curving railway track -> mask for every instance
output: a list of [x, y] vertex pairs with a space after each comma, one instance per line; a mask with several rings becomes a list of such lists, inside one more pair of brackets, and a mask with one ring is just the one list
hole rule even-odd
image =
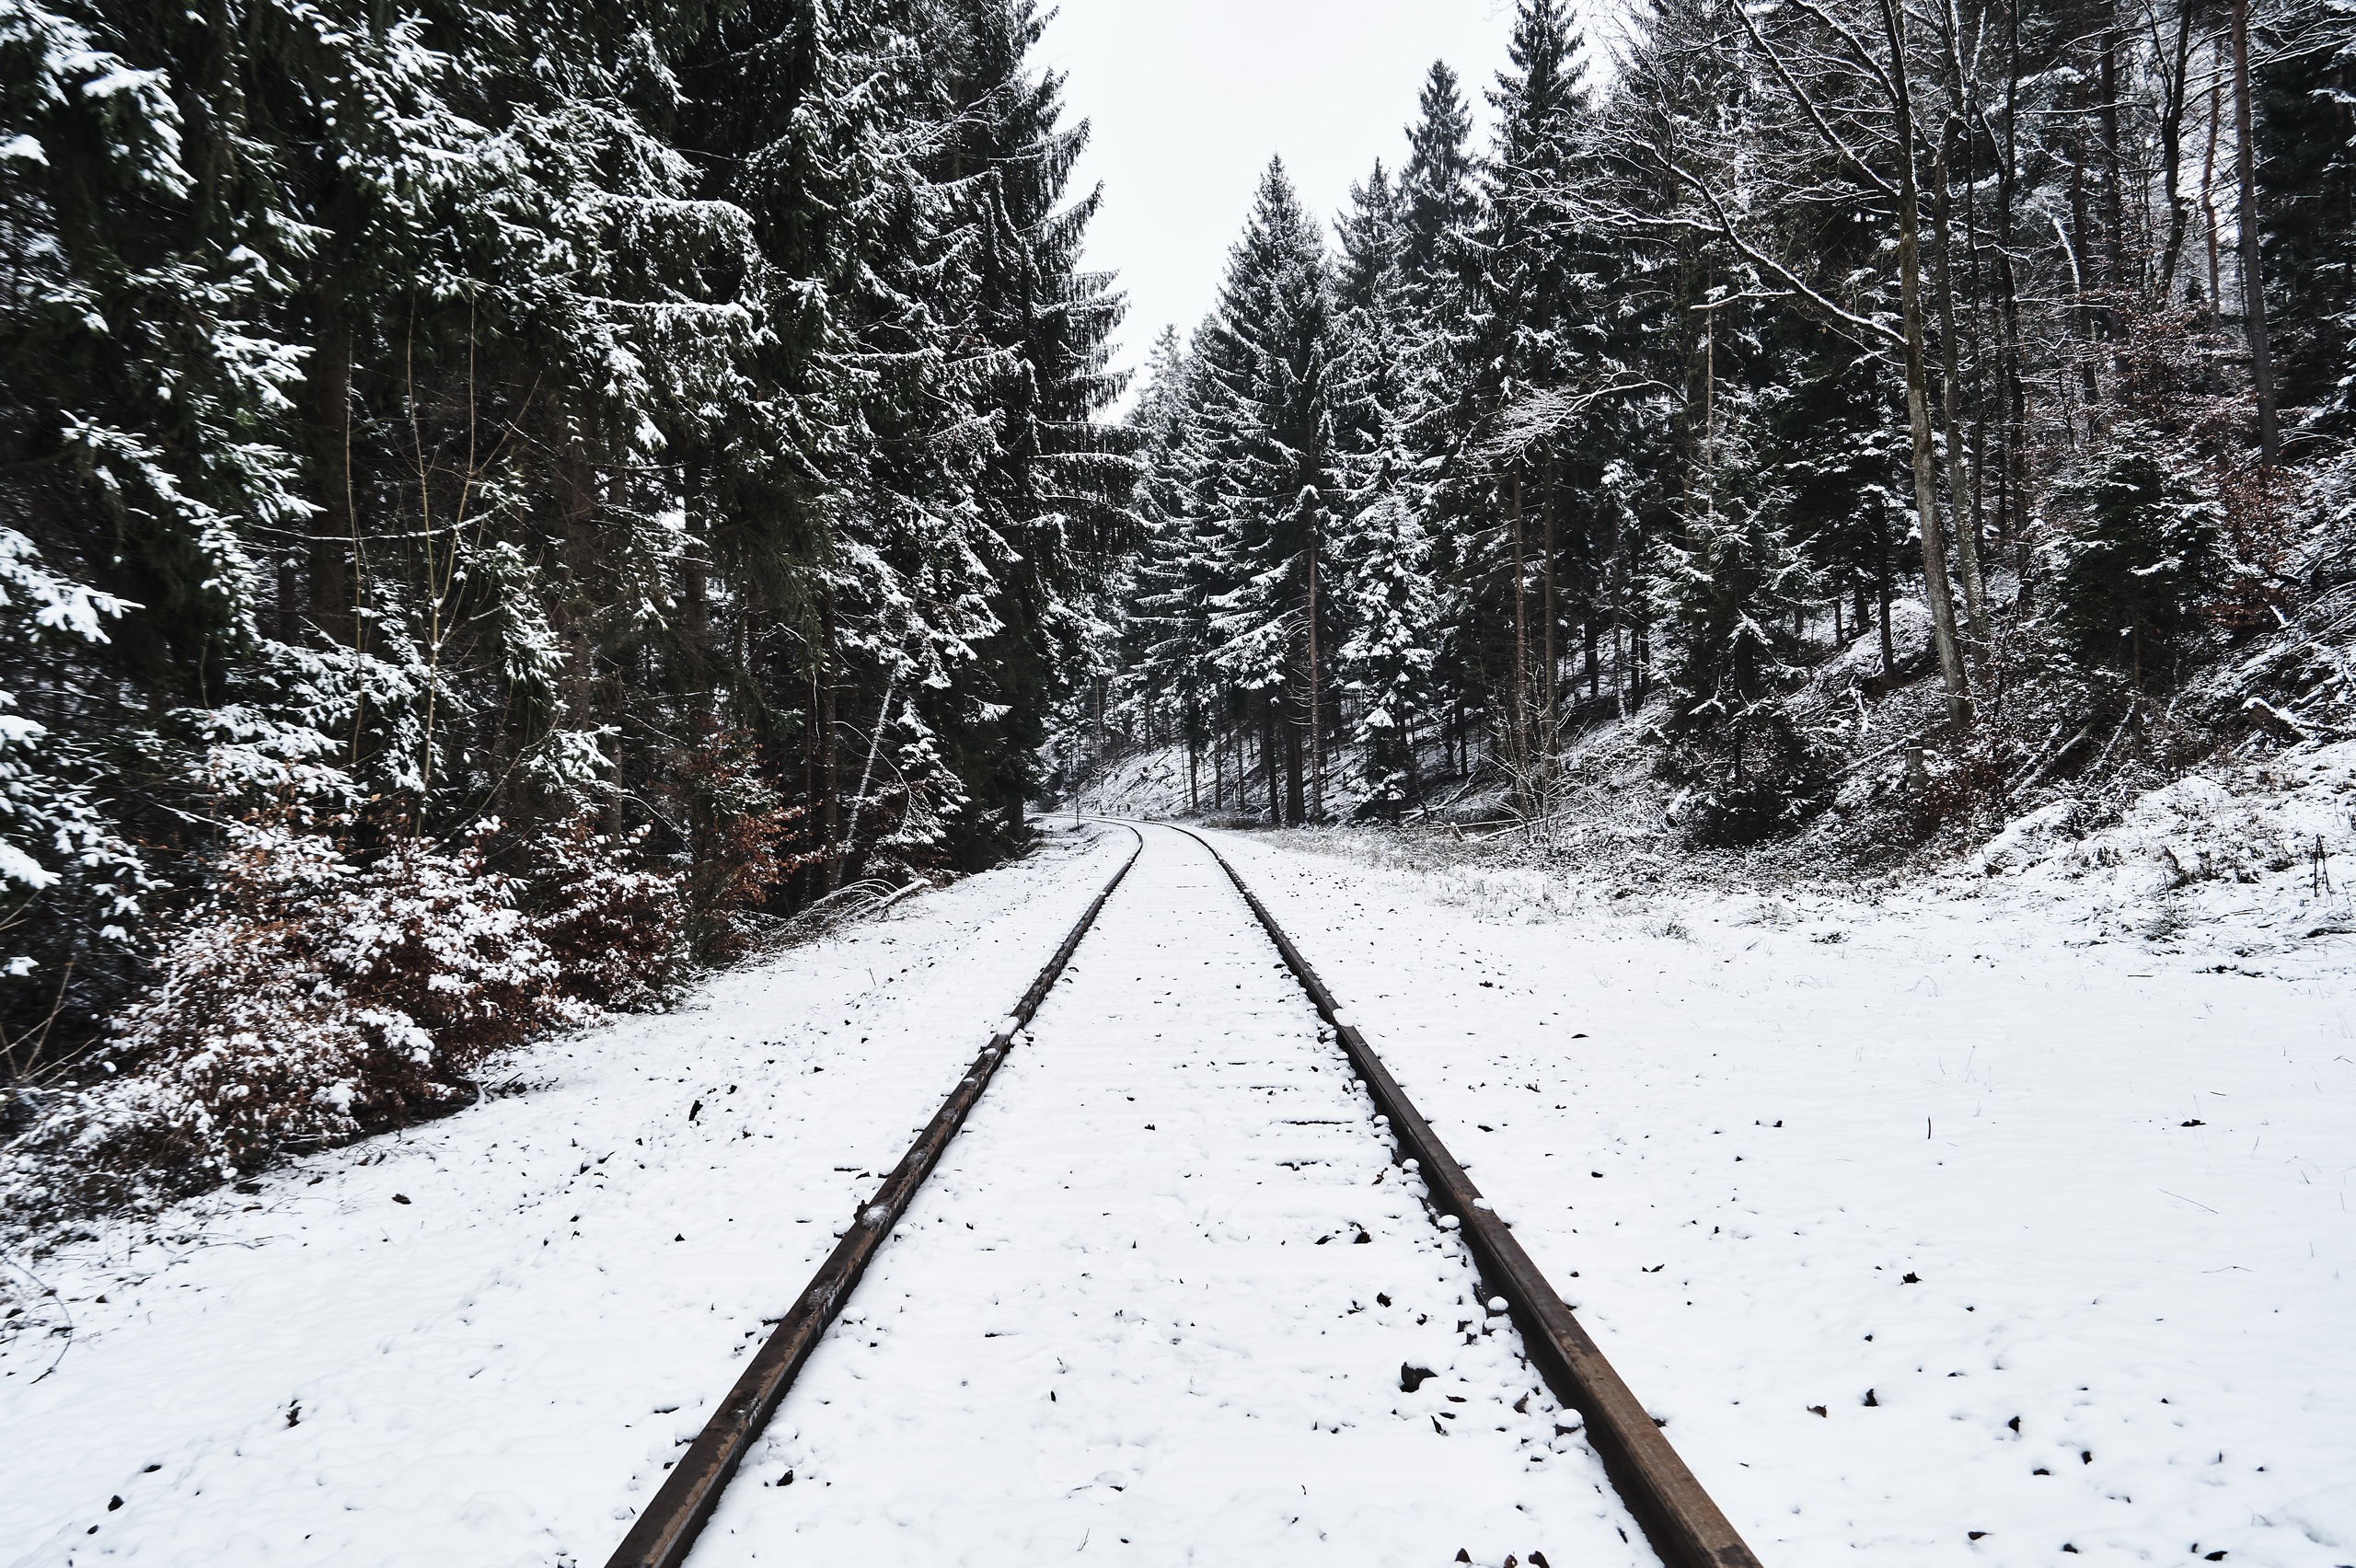
[[1265, 906], [1209, 841], [1181, 828], [1121, 824], [1137, 845], [879, 1188], [633, 1523], [608, 1568], [800, 1562], [1026, 1562], [1099, 1550], [1128, 1562], [1666, 1562], [1672, 1568], [1745, 1568], [1756, 1560]]

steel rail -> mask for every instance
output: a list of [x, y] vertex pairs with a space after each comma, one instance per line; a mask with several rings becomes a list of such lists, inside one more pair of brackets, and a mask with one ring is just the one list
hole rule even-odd
[[1422, 1176], [1435, 1207], [1454, 1216], [1488, 1286], [1505, 1298], [1530, 1357], [1558, 1399], [1583, 1414], [1588, 1437], [1621, 1497], [1668, 1568], [1760, 1568], [1760, 1562], [1561, 1297], [1553, 1288], [1272, 915], [1215, 844], [1189, 829], [1163, 824], [1196, 841], [1225, 871], [1341, 1043], [1377, 1107], [1387, 1118], [1399, 1159]]
[[1144, 850], [1144, 835], [1133, 826], [1122, 823], [1138, 840], [1126, 861], [1100, 892], [1011, 1014], [999, 1021], [989, 1042], [898, 1164], [858, 1212], [838, 1243], [670, 1473], [607, 1562], [609, 1568], [681, 1568], [731, 1481], [893, 1228], [979, 1101], [1020, 1031], [1027, 1026], [1095, 920]]

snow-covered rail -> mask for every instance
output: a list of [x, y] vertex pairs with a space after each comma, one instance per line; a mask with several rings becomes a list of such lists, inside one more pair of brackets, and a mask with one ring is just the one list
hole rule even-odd
[[683, 1563], [753, 1443], [757, 1440], [824, 1334], [998, 1071], [1015, 1036], [1027, 1026], [1096, 919], [1144, 850], [1143, 834], [1137, 834], [1137, 846], [1079, 919], [1011, 1014], [1000, 1020], [989, 1041], [907, 1154], [859, 1211], [839, 1242], [664, 1483], [611, 1558], [611, 1568], [675, 1568]]
[[1584, 1414], [1588, 1439], [1603, 1461], [1623, 1499], [1669, 1568], [1759, 1568], [1757, 1559], [1581, 1325], [1366, 1041], [1289, 938], [1215, 844], [1181, 828], [1218, 862], [1339, 1039], [1369, 1094], [1382, 1112], [1405, 1167], [1422, 1175], [1434, 1207], [1457, 1221], [1489, 1285], [1507, 1301], [1530, 1356], [1558, 1398]]
[[[999, 1561], [974, 1541], [980, 1516], [1002, 1519], [1010, 1562], [1036, 1561], [1045, 1516], [1089, 1519], [1141, 1562], [1193, 1561], [1195, 1549], [1297, 1562], [1304, 1527], [1349, 1562], [1438, 1561], [1460, 1535], [1494, 1542], [1480, 1560], [1547, 1563], [1536, 1536], [1566, 1561], [1638, 1562], [1635, 1527], [1669, 1568], [1757, 1568], [1752, 1555], [1258, 898], [1208, 839], [1172, 829], [1112, 919], [1098, 919], [1148, 849], [1145, 829], [1137, 847], [778, 1328], [631, 1528], [609, 1568], [678, 1568], [703, 1535], [699, 1562], [835, 1560], [887, 1512], [918, 1560]], [[975, 1122], [913, 1215], [909, 1207], [1052, 990], [1019, 1087]], [[770, 1419], [837, 1318], [845, 1324], [796, 1397], [802, 1430], [765, 1437]], [[902, 1236], [851, 1313], [847, 1298], [895, 1230]], [[1395, 1383], [1366, 1369], [1408, 1348]], [[1236, 894], [1283, 956], [1272, 966]], [[747, 1464], [783, 1480], [729, 1486]], [[1302, 1449], [1301, 1427], [1345, 1441]], [[786, 1492], [798, 1467], [824, 1490]], [[916, 1456], [942, 1449], [959, 1458], [929, 1467]]]

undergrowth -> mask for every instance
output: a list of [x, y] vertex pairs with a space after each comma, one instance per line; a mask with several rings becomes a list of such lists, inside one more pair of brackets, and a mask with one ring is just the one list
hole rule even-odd
[[8, 1110], [18, 1131], [0, 1153], [0, 1228], [22, 1235], [107, 1210], [148, 1210], [306, 1151], [447, 1113], [479, 1097], [474, 1077], [492, 1055], [552, 1030], [662, 1002], [683, 973], [681, 879], [640, 864], [638, 838], [601, 834], [583, 817], [517, 844], [490, 820], [454, 847], [437, 846], [391, 824], [362, 853], [365, 824], [342, 816], [316, 822], [283, 807], [232, 825], [205, 894], [157, 936], [152, 986], [115, 1016], [96, 1046], [44, 1071], [28, 1061], [9, 1087]]

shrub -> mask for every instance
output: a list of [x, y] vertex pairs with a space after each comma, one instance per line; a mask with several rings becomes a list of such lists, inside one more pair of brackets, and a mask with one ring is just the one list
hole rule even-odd
[[585, 814], [540, 836], [530, 847], [527, 896], [534, 933], [556, 963], [562, 992], [574, 1001], [616, 1010], [645, 1010], [669, 1000], [688, 966], [683, 936], [686, 906], [678, 876], [646, 869], [638, 859], [650, 829], [642, 827], [626, 836], [600, 834]]
[[152, 1206], [307, 1150], [444, 1113], [476, 1098], [469, 1077], [489, 1055], [558, 1026], [594, 1020], [603, 1007], [656, 1000], [674, 970], [669, 950], [678, 921], [675, 879], [630, 867], [632, 842], [597, 836], [577, 823], [541, 841], [530, 872], [504, 872], [490, 863], [495, 822], [450, 850], [398, 833], [368, 864], [354, 865], [338, 840], [281, 814], [239, 824], [214, 867], [209, 895], [173, 928], [158, 952], [156, 985], [115, 1018], [105, 1047], [84, 1084], [51, 1098], [0, 1162], [0, 1191], [18, 1222], [121, 1206]]
[[814, 841], [815, 823], [807, 806], [788, 805], [762, 766], [759, 751], [749, 733], [737, 727], [709, 726], [700, 732], [698, 744], [677, 757], [672, 794], [684, 822], [684, 890], [687, 936], [696, 960], [715, 966], [733, 962], [752, 949], [756, 937], [748, 913], [767, 905], [798, 873], [821, 865], [825, 858]]

